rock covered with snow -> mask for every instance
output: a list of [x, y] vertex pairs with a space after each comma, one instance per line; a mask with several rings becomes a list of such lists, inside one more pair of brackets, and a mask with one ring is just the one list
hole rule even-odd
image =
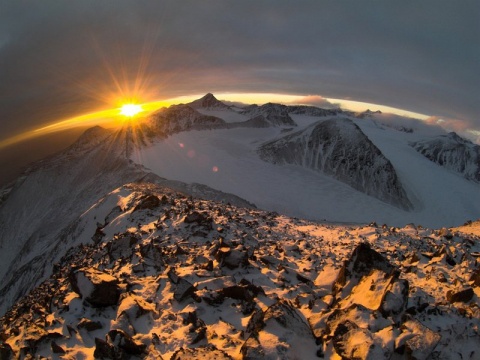
[[410, 145], [429, 160], [436, 163], [441, 166], [458, 173], [470, 180], [480, 182], [480, 146], [473, 143], [459, 136], [453, 131], [446, 135], [442, 135], [429, 139], [413, 142]]
[[[82, 217], [96, 223], [87, 230], [91, 238], [99, 227], [104, 235], [99, 241], [73, 247], [53, 268], [52, 276], [11, 308], [0, 320], [0, 352], [5, 357], [52, 357], [55, 353], [67, 358], [133, 358], [184, 359], [201, 357], [227, 359], [327, 358], [390, 359], [461, 359], [478, 357], [480, 318], [479, 289], [471, 278], [478, 269], [479, 237], [455, 232], [448, 236], [443, 232], [410, 225], [402, 229], [372, 224], [367, 226], [323, 225], [267, 212], [193, 198], [153, 184], [143, 183], [126, 185], [108, 196], [101, 207], [91, 207]], [[96, 224], [102, 213], [108, 222]], [[230, 255], [235, 262], [229, 265], [226, 261]], [[95, 298], [109, 301], [99, 304]]]
[[293, 164], [298, 165], [328, 174], [358, 190], [383, 201], [406, 210], [412, 209], [412, 205], [405, 192], [391, 163], [360, 129], [357, 125], [347, 118], [341, 118], [322, 121], [295, 133], [287, 135], [264, 144], [257, 151], [263, 160], [277, 164]]

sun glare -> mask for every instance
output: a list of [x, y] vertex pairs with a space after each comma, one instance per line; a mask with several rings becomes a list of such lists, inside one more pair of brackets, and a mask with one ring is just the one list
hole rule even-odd
[[143, 109], [141, 105], [130, 104], [126, 104], [122, 106], [120, 110], [120, 114], [121, 114], [128, 117], [132, 117], [143, 111]]

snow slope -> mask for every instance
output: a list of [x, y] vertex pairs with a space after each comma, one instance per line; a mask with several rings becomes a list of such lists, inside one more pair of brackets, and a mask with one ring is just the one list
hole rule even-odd
[[[356, 190], [326, 175], [295, 165], [272, 165], [261, 160], [255, 151], [263, 144], [288, 134], [290, 127], [213, 129], [204, 131], [182, 132], [156, 142], [151, 146], [137, 148], [131, 159], [145, 166], [160, 176], [185, 182], [195, 182], [205, 184], [219, 190], [233, 193], [255, 204], [261, 208], [303, 218], [332, 221], [366, 223], [373, 221], [395, 225], [413, 223], [436, 227], [459, 225], [470, 219], [480, 218], [480, 186], [429, 161], [410, 146], [409, 142], [425, 137], [425, 131], [409, 133], [380, 125], [370, 118], [358, 119], [350, 117], [393, 165], [400, 181], [414, 207], [412, 211], [403, 211]], [[290, 117], [299, 125], [290, 131], [299, 131], [313, 122], [333, 118], [294, 114]], [[215, 110], [215, 116], [221, 118], [221, 111]], [[231, 117], [232, 110], [228, 110], [226, 117]], [[250, 111], [260, 111], [258, 106]]]

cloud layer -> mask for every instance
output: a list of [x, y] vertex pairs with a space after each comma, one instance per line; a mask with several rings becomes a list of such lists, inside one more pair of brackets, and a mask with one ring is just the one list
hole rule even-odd
[[101, 2], [89, 0], [75, 2], [5, 0], [0, 5], [0, 123], [2, 129], [1, 140], [24, 130], [85, 112], [111, 107], [118, 99], [136, 96], [149, 100], [206, 92], [266, 92], [342, 98], [381, 104], [451, 119], [458, 119], [471, 128], [480, 129], [480, 72], [478, 68], [480, 32], [480, 4], [475, 1], [449, 2], [425, 1], [420, 3], [412, 1], [380, 3], [370, 6], [358, 1], [211, 1], [152, 1], [106, 0]]

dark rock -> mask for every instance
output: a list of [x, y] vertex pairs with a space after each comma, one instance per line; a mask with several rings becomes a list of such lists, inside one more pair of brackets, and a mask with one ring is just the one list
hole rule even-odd
[[175, 300], [179, 301], [179, 302], [194, 294], [196, 289], [195, 288], [191, 283], [186, 280], [182, 278], [179, 278], [179, 280], [174, 291], [174, 296]]
[[69, 277], [73, 290], [77, 293], [87, 302], [94, 307], [102, 307], [116, 305], [118, 301], [120, 293], [120, 289], [118, 284], [118, 280], [112, 276], [104, 272], [99, 271], [92, 268], [83, 268], [81, 269], [75, 270], [70, 273]]
[[230, 269], [235, 269], [240, 267], [244, 267], [248, 265], [248, 253], [247, 251], [239, 250], [234, 249], [234, 250], [229, 251], [226, 255], [223, 260], [222, 265], [227, 267]]
[[117, 329], [115, 330], [111, 330], [107, 335], [113, 345], [121, 349], [129, 354], [136, 355], [140, 355], [145, 353], [146, 345], [139, 343], [135, 341], [127, 334], [121, 330]]
[[86, 318], [82, 318], [78, 324], [77, 327], [79, 329], [85, 329], [90, 332], [90, 331], [94, 331], [102, 328], [103, 326], [100, 322], [91, 320]]
[[480, 287], [480, 268], [479, 268], [473, 272], [469, 279], [469, 281], [473, 281], [473, 286], [478, 287]]
[[263, 263], [267, 265], [271, 265], [275, 266], [276, 265], [280, 262], [277, 258], [270, 255], [265, 255], [267, 256], [261, 256], [260, 259]]
[[97, 228], [95, 233], [92, 237], [92, 239], [96, 245], [97, 244], [100, 243], [105, 235], [105, 234], [102, 230], [102, 228], [98, 227]]
[[58, 354], [65, 354], [66, 352], [62, 347], [55, 343], [57, 342], [53, 341], [51, 343], [51, 348], [53, 353]]
[[264, 315], [263, 311], [259, 308], [258, 308], [256, 309], [255, 309], [250, 318], [245, 329], [244, 336], [247, 338], [253, 334], [256, 334], [264, 325], [263, 319]]
[[95, 338], [95, 344], [94, 357], [97, 359], [109, 359], [120, 360], [121, 358], [121, 354], [120, 354], [116, 351], [114, 346], [110, 344], [106, 341], [98, 338]]
[[474, 293], [473, 288], [467, 288], [456, 292], [451, 290], [447, 291], [446, 297], [447, 299], [450, 303], [461, 302], [469, 302], [473, 297]]
[[14, 358], [14, 354], [12, 349], [9, 344], [3, 343], [1, 344], [0, 345], [0, 360], [7, 360], [12, 359]]
[[123, 234], [123, 235], [116, 237], [111, 241], [107, 245], [107, 250], [110, 256], [114, 259], [127, 258], [131, 258], [133, 251], [133, 246], [139, 241], [136, 237], [130, 234]]
[[199, 225], [211, 225], [212, 220], [211, 219], [208, 215], [195, 211], [186, 216], [184, 220], [185, 224], [193, 224], [195, 223]]
[[242, 279], [238, 285], [229, 286], [222, 288], [219, 292], [222, 296], [244, 301], [251, 302], [259, 293], [265, 294], [263, 288], [259, 286], [252, 285], [247, 279]]
[[181, 348], [172, 355], [171, 360], [191, 360], [204, 359], [227, 360], [233, 360], [228, 354], [223, 351], [218, 349], [213, 345], [210, 344], [204, 347], [190, 348]]
[[167, 275], [170, 281], [174, 284], [178, 284], [180, 278], [177, 274], [174, 268], [169, 268], [167, 272]]
[[142, 197], [141, 196], [140, 201], [134, 209], [133, 212], [135, 212], [141, 210], [148, 209], [152, 210], [160, 206], [161, 205], [161, 201], [160, 200], [157, 196], [153, 195], [146, 195]]

